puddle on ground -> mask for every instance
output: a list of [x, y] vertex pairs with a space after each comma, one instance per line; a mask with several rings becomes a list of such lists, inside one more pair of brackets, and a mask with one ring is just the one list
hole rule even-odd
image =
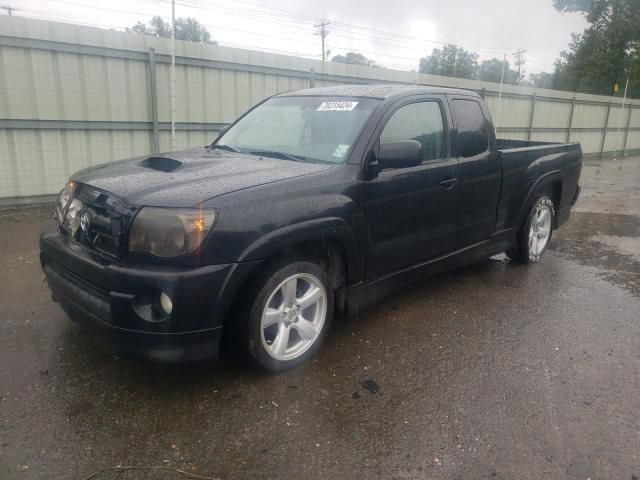
[[636, 296], [640, 296], [640, 218], [633, 215], [589, 212], [573, 212], [570, 221], [559, 230], [555, 232], [551, 243], [550, 249], [582, 264], [599, 268], [602, 277], [626, 289]]

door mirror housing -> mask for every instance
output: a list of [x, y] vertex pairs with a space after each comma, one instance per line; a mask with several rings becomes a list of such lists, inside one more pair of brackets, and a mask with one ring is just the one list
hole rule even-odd
[[382, 169], [395, 168], [404, 168], [417, 166], [422, 163], [422, 146], [417, 140], [400, 140], [386, 143], [381, 145], [377, 159], [378, 166]]

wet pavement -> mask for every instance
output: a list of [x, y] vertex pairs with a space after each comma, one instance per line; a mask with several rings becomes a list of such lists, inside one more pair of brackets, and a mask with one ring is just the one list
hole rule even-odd
[[[413, 478], [446, 479], [513, 478], [640, 479], [640, 157], [587, 162], [583, 174], [583, 194], [569, 223], [555, 234], [551, 248], [540, 264], [530, 267], [515, 265], [502, 256], [415, 284], [355, 318], [335, 324], [318, 356], [296, 370], [275, 376], [263, 374], [230, 357], [214, 365], [163, 367], [120, 358], [70, 321], [51, 300], [38, 263], [37, 232], [50, 208], [0, 210], [0, 479], [30, 479], [99, 479], [183, 479], [177, 469], [203, 477], [224, 479], [271, 478], [342, 479]], [[100, 471], [117, 465], [164, 468]]]

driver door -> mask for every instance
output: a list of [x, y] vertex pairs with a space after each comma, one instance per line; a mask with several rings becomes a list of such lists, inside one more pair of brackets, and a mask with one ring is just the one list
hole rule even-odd
[[416, 167], [384, 169], [374, 178], [365, 182], [365, 218], [367, 233], [367, 279], [370, 280], [446, 254], [455, 248], [457, 195], [457, 181], [454, 176], [456, 160], [450, 156], [449, 133], [450, 118], [443, 98], [425, 98], [402, 103], [388, 114], [379, 135], [379, 144], [400, 140], [416, 140], [422, 144], [423, 162]]

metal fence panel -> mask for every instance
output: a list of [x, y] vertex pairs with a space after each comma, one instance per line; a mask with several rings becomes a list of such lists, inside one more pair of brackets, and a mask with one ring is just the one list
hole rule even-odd
[[[0, 205], [57, 192], [70, 174], [79, 169], [113, 160], [170, 150], [170, 44], [169, 40], [86, 27], [2, 15], [0, 19], [0, 168]], [[580, 141], [585, 154], [640, 149], [640, 100], [628, 100], [623, 110], [621, 100], [607, 97], [505, 85], [499, 102], [499, 84], [329, 62], [325, 63], [302, 58], [176, 41], [176, 148], [186, 148], [210, 143], [222, 126], [229, 123], [251, 106], [268, 96], [284, 91], [353, 83], [398, 83], [456, 87], [474, 90], [484, 95], [500, 137], [558, 142]]]
[[604, 127], [608, 105], [576, 104], [572, 128], [593, 128], [600, 129]]
[[574, 131], [571, 135], [570, 142], [580, 142], [584, 153], [595, 153], [599, 152], [601, 143], [602, 134], [601, 132], [593, 133], [595, 132]]
[[630, 119], [630, 122], [629, 127], [632, 128], [636, 128], [636, 129], [640, 128], [640, 108], [633, 108]]
[[[545, 100], [536, 100], [536, 106], [533, 127], [547, 127], [563, 129], [569, 127], [569, 118], [572, 106], [570, 102], [556, 102]], [[564, 141], [565, 137], [559, 137], [559, 141]]]

